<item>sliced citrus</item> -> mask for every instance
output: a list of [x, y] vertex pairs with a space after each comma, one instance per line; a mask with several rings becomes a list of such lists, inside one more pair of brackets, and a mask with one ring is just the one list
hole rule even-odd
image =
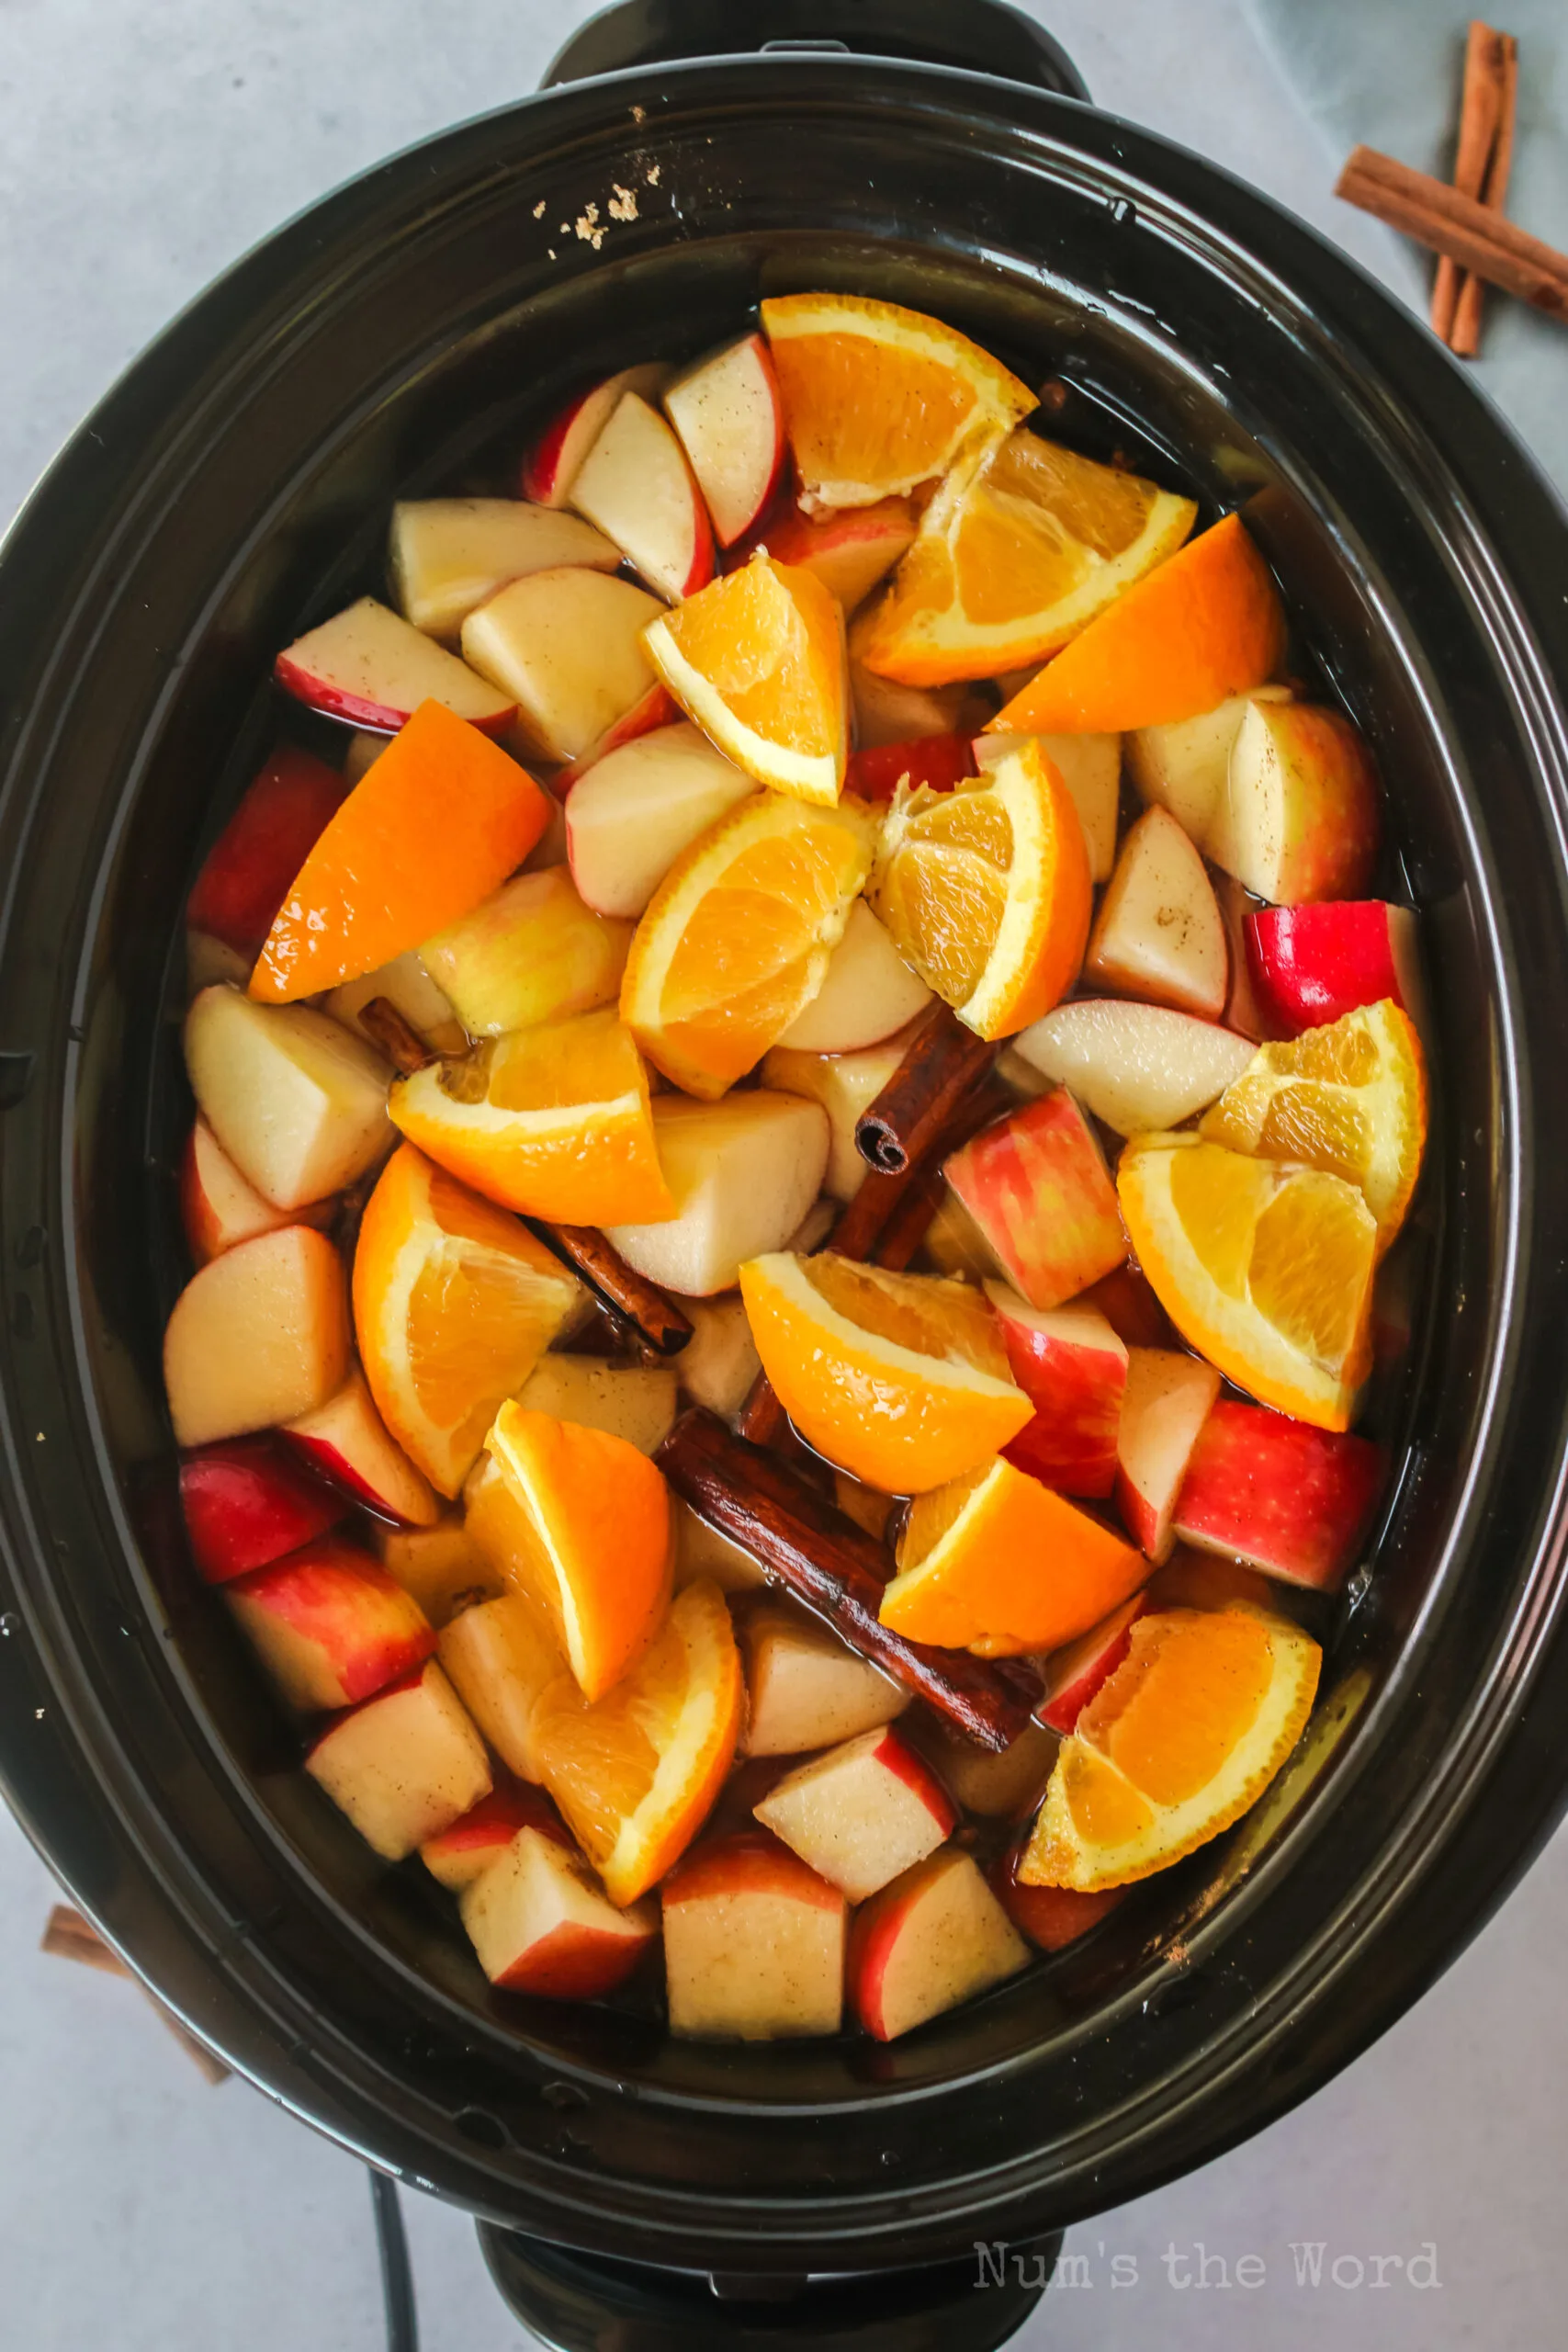
[[705, 1099], [716, 1099], [756, 1064], [817, 993], [871, 865], [874, 820], [857, 801], [822, 809], [784, 796], [760, 792], [728, 812], [675, 862], [644, 913], [634, 936], [622, 986], [620, 1014], [647, 1057], [681, 1087]]
[[1021, 1883], [1091, 1891], [1125, 1883], [1168, 1866], [1228, 1826], [1257, 1800], [1290, 1756], [1307, 1721], [1321, 1668], [1321, 1645], [1291, 1622], [1260, 1610], [1235, 1606], [1216, 1611], [1175, 1610], [1145, 1614], [1132, 1626], [1130, 1654], [1078, 1716], [1074, 1732], [1065, 1740], [1018, 1874]]
[[1027, 741], [987, 773], [945, 791], [901, 787], [884, 824], [869, 897], [907, 962], [984, 1038], [1010, 1036], [1051, 1011], [1077, 977], [1087, 944], [1091, 907], [1091, 881], [1081, 821], [1059, 773], [1036, 742]]
[[643, 637], [647, 653], [669, 692], [721, 752], [757, 781], [811, 802], [830, 805], [840, 797], [847, 763], [847, 657], [842, 609], [827, 586], [806, 568], [785, 566], [759, 552], [744, 568], [722, 577], [649, 625]]
[[761, 309], [806, 509], [860, 506], [906, 493], [948, 471], [962, 458], [999, 440], [1038, 405], [1031, 390], [971, 340], [935, 319], [897, 305], [855, 296], [819, 292], [766, 300]]
[[1005, 1347], [987, 1301], [968, 1283], [860, 1265], [829, 1251], [808, 1259], [783, 1252], [755, 1259], [740, 1268], [741, 1295], [761, 1362], [780, 1402], [802, 1436], [834, 1465], [886, 1494], [923, 1494], [976, 1468], [1015, 1435], [1032, 1415], [1029, 1401], [1010, 1379]]
[[508, 1577], [544, 1611], [581, 1690], [588, 1700], [598, 1700], [635, 1665], [652, 1641], [670, 1602], [672, 1555], [670, 1504], [664, 1477], [647, 1456], [621, 1437], [507, 1402], [501, 1407], [485, 1445], [515, 1510], [508, 1518]]
[[1335, 1174], [1358, 1186], [1379, 1225], [1380, 1250], [1386, 1249], [1404, 1221], [1419, 1173], [1427, 1128], [1427, 1087], [1423, 1052], [1411, 1018], [1392, 1000], [1382, 1000], [1283, 1043], [1266, 1044], [1199, 1124], [1201, 1136], [1236, 1151], [1277, 1160], [1302, 1162]]
[[521, 1213], [582, 1226], [658, 1221], [674, 1216], [675, 1205], [660, 1170], [655, 1142], [647, 1074], [630, 1033], [610, 1008], [519, 1031], [482, 1044], [464, 1058], [434, 1063], [393, 1085], [388, 1109], [401, 1132], [435, 1161], [490, 1199]]
[[1112, 601], [1178, 549], [1191, 529], [1197, 505], [1131, 472], [1102, 466], [1025, 430], [1013, 433], [976, 472], [954, 474], [933, 499], [857, 651], [871, 670], [910, 685], [930, 686], [993, 675], [1043, 660], [1065, 645]]
[[1087, 1632], [1145, 1580], [1149, 1565], [1141, 1554], [1106, 1525], [1002, 1459], [912, 1501], [897, 1547], [898, 1574], [886, 1588], [879, 1610], [880, 1620], [908, 1639], [997, 1656], [1048, 1652]]
[[1324, 1430], [1348, 1430], [1371, 1362], [1371, 1313], [1378, 1238], [1377, 1224], [1357, 1187], [1328, 1172], [1252, 1159], [1190, 1135], [1153, 1136], [1130, 1141], [1118, 1170], [1118, 1197], [1136, 1258], [1161, 1304], [1185, 1338], [1222, 1373], [1261, 1401]]
[[1102, 612], [1003, 707], [987, 732], [1114, 732], [1192, 718], [1269, 680], [1285, 651], [1286, 620], [1277, 587], [1240, 520], [1232, 514], [1179, 549]]
[[581, 1309], [584, 1295], [575, 1277], [515, 1218], [485, 1201], [405, 1142], [389, 1161], [364, 1212], [355, 1257], [353, 1288], [355, 1320], [365, 1371], [378, 1411], [398, 1442], [442, 1493], [455, 1497], [478, 1456], [500, 1404], [519, 1388], [550, 1341]]
[[598, 1702], [588, 1702], [574, 1679], [562, 1675], [542, 1696], [533, 1722], [542, 1778], [614, 1901], [624, 1906], [654, 1884], [679, 1858], [709, 1812], [734, 1756], [746, 1701], [741, 1664], [726, 1602], [716, 1585], [703, 1578], [677, 1593], [660, 1629], [631, 1673]]

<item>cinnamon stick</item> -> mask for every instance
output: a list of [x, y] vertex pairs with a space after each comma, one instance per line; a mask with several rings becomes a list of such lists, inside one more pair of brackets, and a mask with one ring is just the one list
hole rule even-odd
[[[1504, 37], [1477, 19], [1468, 27], [1460, 121], [1452, 178], [1455, 188], [1467, 197], [1484, 202], [1489, 166], [1499, 134], [1502, 115]], [[1439, 256], [1434, 279], [1429, 321], [1433, 334], [1446, 343], [1451, 343], [1461, 284], [1475, 283], [1449, 254]]]
[[[1490, 209], [1501, 214], [1506, 204], [1515, 140], [1517, 85], [1517, 40], [1510, 34], [1497, 36], [1503, 48], [1499, 74], [1499, 116], [1495, 137], [1479, 198]], [[1468, 272], [1460, 288], [1449, 342], [1457, 356], [1474, 357], [1479, 348], [1484, 290], [1483, 281], [1475, 272]]]
[[412, 1076], [441, 1057], [426, 1045], [390, 1000], [380, 996], [368, 1000], [359, 1012], [359, 1024], [400, 1075]]
[[629, 1321], [661, 1356], [674, 1356], [688, 1344], [694, 1333], [691, 1321], [668, 1295], [631, 1268], [600, 1229], [533, 1218], [525, 1220]]
[[952, 1726], [982, 1748], [998, 1754], [1021, 1736], [1042, 1692], [1040, 1677], [1019, 1661], [983, 1661], [965, 1652], [908, 1642], [882, 1623], [878, 1615], [887, 1561], [883, 1548], [831, 1502], [797, 1481], [774, 1457], [733, 1434], [715, 1414], [694, 1408], [682, 1416], [654, 1458], [671, 1486], [700, 1517], [753, 1554], [764, 1568], [861, 1655], [931, 1706]]
[[947, 1005], [938, 1002], [922, 1022], [892, 1078], [856, 1124], [856, 1144], [870, 1168], [882, 1173], [898, 1174], [927, 1155], [960, 1101], [987, 1071], [1000, 1047], [976, 1036]]
[[940, 1163], [934, 1160], [913, 1171], [873, 1245], [872, 1262], [891, 1272], [905, 1271], [920, 1246], [939, 1205], [946, 1184]]
[[1445, 184], [1364, 145], [1354, 150], [1337, 184], [1337, 195], [1440, 253], [1447, 254], [1483, 278], [1559, 320], [1568, 321], [1568, 256]]

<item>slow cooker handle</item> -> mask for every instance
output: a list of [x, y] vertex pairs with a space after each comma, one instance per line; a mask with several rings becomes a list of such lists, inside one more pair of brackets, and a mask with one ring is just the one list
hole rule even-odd
[[560, 50], [544, 80], [544, 87], [620, 71], [752, 50], [775, 53], [817, 49], [919, 62], [998, 75], [1086, 102], [1089, 93], [1077, 69], [1053, 37], [1004, 0], [745, 0], [742, 7], [734, 0], [620, 0], [588, 21]]

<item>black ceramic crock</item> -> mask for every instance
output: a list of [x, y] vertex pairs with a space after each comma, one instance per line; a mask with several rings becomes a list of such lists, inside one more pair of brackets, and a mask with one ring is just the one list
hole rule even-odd
[[[1075, 101], [1070, 69], [1008, 11], [985, 18], [992, 74], [802, 51], [649, 68], [637, 57], [698, 47], [716, 17], [646, 6], [585, 37], [587, 65], [634, 64], [465, 125], [370, 172], [265, 242], [167, 330], [76, 435], [17, 524], [0, 558], [0, 1766], [12, 1806], [81, 1904], [198, 2034], [306, 2120], [407, 2180], [560, 2249], [720, 2277], [733, 2307], [687, 2282], [671, 2320], [632, 2269], [616, 2272], [620, 2343], [850, 2341], [999, 2343], [1018, 2313], [975, 2293], [938, 2327], [936, 2283], [884, 2280], [818, 2306], [763, 2301], [806, 2273], [882, 2273], [946, 2260], [972, 2278], [975, 2241], [1030, 2243], [1212, 2157], [1318, 2086], [1397, 2017], [1488, 1916], [1558, 1817], [1568, 1784], [1568, 1659], [1562, 1605], [1568, 1307], [1567, 859], [1568, 529], [1547, 488], [1494, 414], [1418, 324], [1300, 223], [1197, 157]], [[183, 1272], [170, 1166], [187, 1111], [177, 1048], [179, 908], [197, 863], [277, 723], [267, 673], [274, 649], [374, 581], [389, 499], [485, 472], [582, 375], [731, 332], [765, 291], [854, 288], [936, 311], [1066, 398], [1058, 429], [1247, 515], [1303, 620], [1299, 659], [1367, 728], [1386, 780], [1395, 886], [1420, 908], [1434, 1000], [1437, 1124], [1411, 1266], [1413, 1350], [1378, 1407], [1394, 1472], [1387, 1512], [1334, 1625], [1322, 1727], [1266, 1817], [1217, 1842], [1065, 1954], [897, 2044], [713, 2048], [671, 2042], [651, 2018], [491, 1996], [419, 1867], [384, 1871], [295, 1770], [291, 1738], [184, 1555], [159, 1374], [159, 1329]], [[495, 2242], [510, 2291], [564, 2343], [598, 2341], [592, 2267]], [[837, 2], [837, 29], [907, 53], [971, 12]], [[790, 40], [821, 28], [784, 6], [746, 15]]]

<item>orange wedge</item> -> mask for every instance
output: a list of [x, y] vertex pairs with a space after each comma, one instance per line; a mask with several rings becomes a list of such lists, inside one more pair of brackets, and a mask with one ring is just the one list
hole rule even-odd
[[874, 820], [858, 801], [821, 809], [785, 796], [763, 793], [739, 803], [676, 859], [635, 932], [622, 985], [620, 1013], [647, 1058], [685, 1091], [712, 1101], [755, 1065], [820, 989], [828, 963], [871, 866]]
[[746, 1700], [740, 1660], [726, 1602], [716, 1585], [705, 1579], [688, 1585], [675, 1598], [661, 1627], [632, 1672], [598, 1702], [588, 1702], [574, 1679], [563, 1675], [543, 1694], [533, 1720], [543, 1781], [615, 1902], [625, 1906], [659, 1881], [683, 1851], [710, 1811], [733, 1758]]
[[264, 1001], [289, 1002], [377, 970], [480, 905], [522, 862], [544, 831], [550, 803], [532, 776], [486, 736], [435, 701], [425, 701], [378, 756], [317, 839], [284, 899], [250, 978], [250, 995]]
[[1087, 1632], [1145, 1581], [1149, 1569], [1144, 1555], [1105, 1525], [1000, 1458], [912, 1503], [897, 1547], [898, 1574], [886, 1587], [878, 1612], [883, 1623], [910, 1640], [998, 1656], [1050, 1652]]
[[670, 1603], [672, 1558], [670, 1503], [663, 1476], [638, 1449], [612, 1433], [532, 1411], [510, 1401], [501, 1406], [485, 1447], [513, 1507], [506, 1521], [510, 1538], [505, 1566], [511, 1581], [544, 1611], [584, 1698], [597, 1701], [638, 1661], [654, 1637]]
[[802, 567], [787, 567], [759, 552], [744, 568], [719, 579], [649, 625], [644, 634], [645, 650], [668, 691], [720, 751], [755, 780], [811, 802], [830, 806], [840, 796], [847, 762], [847, 658], [842, 608], [817, 574]]
[[1377, 1223], [1358, 1188], [1331, 1173], [1249, 1158], [1189, 1134], [1134, 1137], [1125, 1148], [1118, 1172], [1118, 1198], [1136, 1258], [1165, 1310], [1189, 1342], [1225, 1375], [1259, 1400], [1318, 1428], [1348, 1430], [1371, 1360], [1371, 1313], [1378, 1243]]
[[938, 492], [856, 652], [871, 670], [909, 685], [931, 686], [993, 675], [1043, 660], [1065, 645], [1127, 589], [1179, 548], [1196, 517], [1196, 504], [1132, 473], [1095, 463], [1026, 430], [1013, 433], [977, 471], [953, 475]]
[[1323, 1169], [1358, 1186], [1379, 1226], [1379, 1250], [1387, 1249], [1404, 1218], [1420, 1170], [1427, 1127], [1427, 1087], [1423, 1052], [1412, 1021], [1392, 1000], [1384, 1000], [1304, 1032], [1290, 1042], [1267, 1045], [1200, 1122], [1200, 1135], [1234, 1151]]
[[1010, 1440], [1032, 1416], [1029, 1401], [1010, 1379], [1005, 1346], [984, 1295], [964, 1283], [860, 1265], [829, 1251], [809, 1258], [781, 1252], [754, 1260], [740, 1267], [740, 1294], [763, 1369], [785, 1411], [803, 1437], [830, 1463], [884, 1494], [923, 1494], [978, 1467]]
[[868, 504], [910, 492], [999, 440], [1038, 405], [1029, 388], [968, 338], [925, 314], [861, 297], [819, 292], [766, 300], [761, 309], [807, 511]]
[[1065, 1739], [1018, 1875], [1021, 1883], [1092, 1891], [1130, 1883], [1168, 1866], [1228, 1826], [1257, 1800], [1291, 1755], [1307, 1722], [1322, 1664], [1320, 1645], [1289, 1621], [1260, 1610], [1235, 1605], [1216, 1611], [1173, 1610], [1142, 1616], [1132, 1627], [1130, 1654], [1078, 1716], [1074, 1732]]
[[1284, 655], [1286, 616], [1272, 579], [1239, 519], [1233, 514], [1190, 541], [1102, 612], [989, 722], [987, 732], [1112, 732], [1192, 718], [1269, 680]]
[[462, 1059], [434, 1063], [393, 1085], [388, 1108], [400, 1131], [432, 1159], [489, 1199], [519, 1212], [565, 1223], [594, 1225], [660, 1221], [676, 1214], [656, 1150], [647, 1074], [631, 1035], [613, 1010], [604, 1009], [527, 1029], [482, 1044]]
[[392, 1435], [441, 1493], [456, 1497], [479, 1452], [500, 1405], [519, 1388], [550, 1341], [582, 1309], [584, 1295], [574, 1276], [524, 1227], [404, 1143], [389, 1161], [364, 1212], [354, 1262], [353, 1302], [360, 1353], [375, 1403]]
[[1060, 773], [1032, 741], [1002, 758], [987, 775], [960, 782], [952, 791], [900, 787], [884, 824], [869, 897], [908, 963], [984, 1038], [1011, 1035], [1050, 1012], [1077, 978], [1087, 944], [1091, 907], [1091, 882], [1082, 825]]

